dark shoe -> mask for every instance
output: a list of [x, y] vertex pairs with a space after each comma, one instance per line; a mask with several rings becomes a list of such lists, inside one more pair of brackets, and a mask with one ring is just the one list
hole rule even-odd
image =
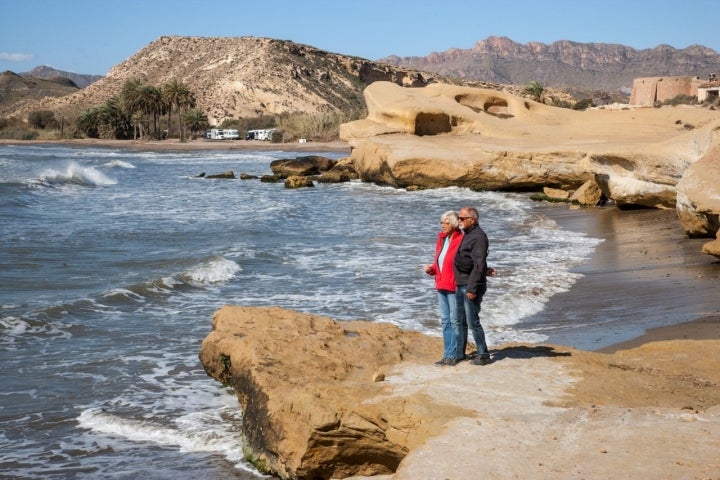
[[468, 358], [468, 359], [473, 360], [478, 357], [479, 353], [476, 351], [474, 351], [472, 352], [465, 357]]
[[477, 357], [472, 360], [469, 362], [473, 365], [486, 365], [492, 363], [492, 359], [489, 357]]
[[444, 358], [434, 363], [435, 366], [455, 366], [457, 363], [456, 359], [452, 358]]

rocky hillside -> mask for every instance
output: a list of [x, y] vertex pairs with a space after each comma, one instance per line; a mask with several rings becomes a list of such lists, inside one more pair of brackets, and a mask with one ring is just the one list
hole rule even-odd
[[13, 105], [17, 108], [22, 108], [29, 105], [33, 106], [33, 109], [42, 109], [42, 100], [46, 97], [58, 97], [70, 95], [76, 93], [80, 90], [76, 85], [66, 79], [59, 77], [49, 80], [35, 78], [25, 77], [9, 71], [0, 73], [0, 106], [5, 105]]
[[[154, 41], [128, 59], [112, 68], [105, 77], [75, 94], [60, 98], [44, 100], [42, 108], [47, 108], [71, 118], [87, 108], [99, 105], [120, 92], [126, 80], [137, 78], [148, 84], [160, 86], [171, 79], [177, 79], [185, 84], [195, 95], [198, 107], [207, 113], [211, 124], [219, 123], [225, 118], [238, 118], [298, 111], [311, 112], [350, 110], [364, 107], [362, 92], [367, 85], [378, 80], [386, 80], [408, 86], [421, 86], [438, 80], [438, 74], [427, 74], [414, 69], [372, 62], [365, 59], [332, 53], [289, 41], [251, 37], [226, 37], [220, 38], [165, 36]], [[0, 114], [25, 117], [37, 104], [17, 109], [5, 108]]]
[[478, 42], [470, 49], [451, 49], [444, 52], [432, 53], [424, 57], [403, 57], [393, 56], [379, 60], [403, 67], [420, 69], [446, 76], [506, 84], [526, 85], [535, 80], [547, 86], [558, 88], [600, 90], [613, 93], [623, 89], [629, 94], [634, 78], [677, 75], [707, 78], [710, 73], [720, 73], [720, 54], [709, 48], [695, 45], [682, 49], [676, 49], [667, 45], [660, 45], [651, 49], [637, 50], [623, 45], [599, 43], [578, 43], [570, 41], [559, 41], [548, 45], [535, 42], [521, 44], [505, 37], [489, 37]]
[[74, 73], [55, 69], [49, 66], [44, 65], [38, 66], [27, 72], [20, 74], [25, 77], [47, 79], [65, 78], [70, 80], [81, 89], [104, 77], [100, 75], [91, 75]]

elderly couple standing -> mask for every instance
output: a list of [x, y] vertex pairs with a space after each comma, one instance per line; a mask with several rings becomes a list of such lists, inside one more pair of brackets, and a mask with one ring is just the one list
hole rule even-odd
[[[463, 207], [459, 212], [449, 211], [441, 216], [441, 231], [438, 236], [434, 264], [425, 266], [425, 272], [435, 278], [442, 328], [444, 351], [443, 358], [434, 364], [440, 366], [454, 366], [459, 362], [468, 358], [473, 365], [485, 365], [491, 362], [490, 354], [486, 343], [484, 331], [479, 319], [481, 302], [487, 288], [486, 277], [495, 275], [495, 270], [487, 267], [487, 258], [489, 245], [487, 236], [478, 223], [478, 210], [472, 207]], [[477, 351], [465, 356], [469, 329], [472, 333]]]

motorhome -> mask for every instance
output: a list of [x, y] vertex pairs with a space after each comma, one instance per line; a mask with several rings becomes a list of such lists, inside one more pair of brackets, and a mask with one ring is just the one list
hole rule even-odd
[[224, 128], [223, 133], [225, 139], [235, 140], [240, 138], [239, 131], [236, 129], [225, 129]]
[[223, 129], [210, 129], [210, 130], [206, 132], [206, 138], [216, 140], [223, 140], [226, 138]]
[[247, 131], [245, 139], [248, 140], [272, 141], [273, 135], [276, 130], [274, 127], [270, 129], [263, 129], [249, 130]]

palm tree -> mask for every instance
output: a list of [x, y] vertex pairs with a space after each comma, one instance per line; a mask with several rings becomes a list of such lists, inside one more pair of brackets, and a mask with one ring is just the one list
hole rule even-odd
[[187, 110], [183, 116], [184, 122], [190, 129], [192, 138], [195, 139], [195, 133], [204, 130], [208, 128], [209, 124], [208, 118], [206, 114], [200, 109], [196, 108], [192, 108], [189, 110]]
[[524, 93], [531, 95], [535, 101], [540, 101], [540, 100], [545, 89], [543, 85], [536, 81], [532, 81], [523, 89]]
[[[171, 129], [172, 111], [173, 107], [178, 107], [181, 98], [189, 93], [187, 87], [175, 78], [173, 78], [165, 83], [162, 88], [162, 94], [168, 108], [168, 135], [170, 135]], [[180, 121], [181, 114], [178, 110], [178, 121]]]
[[158, 119], [166, 110], [166, 104], [163, 99], [161, 90], [157, 87], [149, 85], [142, 85], [139, 90], [139, 97], [138, 101], [142, 111], [147, 114], [151, 114], [153, 119], [153, 133], [155, 138], [159, 138], [159, 133]]
[[122, 109], [132, 118], [133, 124], [133, 138], [135, 141], [138, 137], [138, 132], [141, 140], [143, 137], [143, 129], [142, 129], [144, 117], [140, 103], [140, 91], [143, 85], [139, 79], [130, 79], [125, 82], [120, 93]]

